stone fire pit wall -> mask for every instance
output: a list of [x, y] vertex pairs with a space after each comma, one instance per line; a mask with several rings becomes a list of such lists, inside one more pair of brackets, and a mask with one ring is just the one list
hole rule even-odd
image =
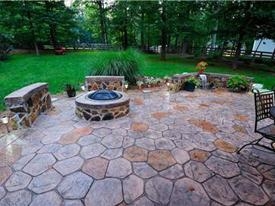
[[124, 85], [124, 76], [86, 76], [85, 79], [85, 86], [88, 91], [101, 89], [103, 86], [107, 88], [106, 89], [114, 90], [123, 91]]
[[[229, 78], [233, 76], [233, 75], [222, 74], [216, 73], [204, 73], [207, 77], [208, 84], [209, 83], [214, 83], [215, 87], [222, 88], [227, 88], [227, 82]], [[182, 74], [173, 76], [172, 79], [172, 83], [176, 84], [180, 84], [180, 85], [184, 83], [185, 79], [191, 76], [195, 76], [198, 74], [196, 73], [185, 73], [187, 74]], [[252, 86], [253, 78], [249, 77], [247, 77], [248, 82], [249, 80], [250, 86], [250, 87]], [[178, 88], [180, 88], [179, 86]]]
[[13, 92], [7, 96], [5, 98], [5, 103], [8, 108], [11, 112], [16, 114], [17, 118], [17, 122], [26, 126], [31, 126], [32, 122], [33, 123], [40, 113], [45, 111], [51, 108], [52, 106], [51, 99], [50, 95], [48, 91], [48, 84], [46, 83], [36, 83], [22, 88]]

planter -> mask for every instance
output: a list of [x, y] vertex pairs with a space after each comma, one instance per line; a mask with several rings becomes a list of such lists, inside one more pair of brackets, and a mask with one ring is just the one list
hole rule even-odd
[[183, 89], [187, 91], [193, 92], [195, 89], [195, 84], [187, 82], [185, 82]]
[[76, 95], [76, 90], [74, 89], [70, 90], [66, 90], [68, 97], [75, 97]]

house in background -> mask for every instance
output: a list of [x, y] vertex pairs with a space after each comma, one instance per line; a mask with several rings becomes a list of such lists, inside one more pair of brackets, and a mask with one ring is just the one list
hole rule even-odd
[[260, 40], [255, 40], [254, 42], [252, 51], [256, 51], [257, 49], [257, 51], [266, 52], [272, 52], [273, 54], [275, 47], [275, 41], [270, 39], [258, 39]]

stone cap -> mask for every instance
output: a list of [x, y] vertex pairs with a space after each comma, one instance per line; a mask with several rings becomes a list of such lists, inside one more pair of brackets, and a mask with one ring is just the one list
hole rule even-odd
[[4, 98], [7, 105], [9, 102], [20, 101], [27, 101], [32, 95], [38, 91], [40, 91], [44, 89], [48, 89], [48, 83], [41, 82], [35, 83], [22, 88], [11, 93]]
[[124, 81], [124, 76], [85, 76], [86, 81], [87, 80], [100, 81], [104, 80], [105, 81]]

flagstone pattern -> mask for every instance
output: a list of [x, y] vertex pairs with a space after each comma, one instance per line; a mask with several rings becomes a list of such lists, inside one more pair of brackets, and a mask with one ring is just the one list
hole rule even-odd
[[220, 91], [197, 90], [193, 93], [182, 91], [175, 93], [169, 93], [164, 89], [155, 92], [127, 91], [130, 98], [130, 112], [128, 116], [113, 120], [98, 122], [90, 122], [77, 118], [74, 113], [74, 99], [58, 96], [58, 100], [54, 102], [54, 110], [39, 116], [31, 128], [19, 131], [16, 136], [9, 134], [3, 137], [6, 141], [0, 141], [0, 206], [19, 205], [45, 206], [54, 205], [94, 205], [98, 206], [127, 205], [147, 206], [160, 205], [181, 206], [206, 205], [210, 206], [227, 205], [275, 205], [275, 153], [262, 148], [248, 146], [240, 154], [236, 154], [236, 149], [247, 142], [260, 136], [253, 133], [254, 115], [254, 108], [253, 97], [250, 93], [243, 94], [231, 93], [224, 90]]

